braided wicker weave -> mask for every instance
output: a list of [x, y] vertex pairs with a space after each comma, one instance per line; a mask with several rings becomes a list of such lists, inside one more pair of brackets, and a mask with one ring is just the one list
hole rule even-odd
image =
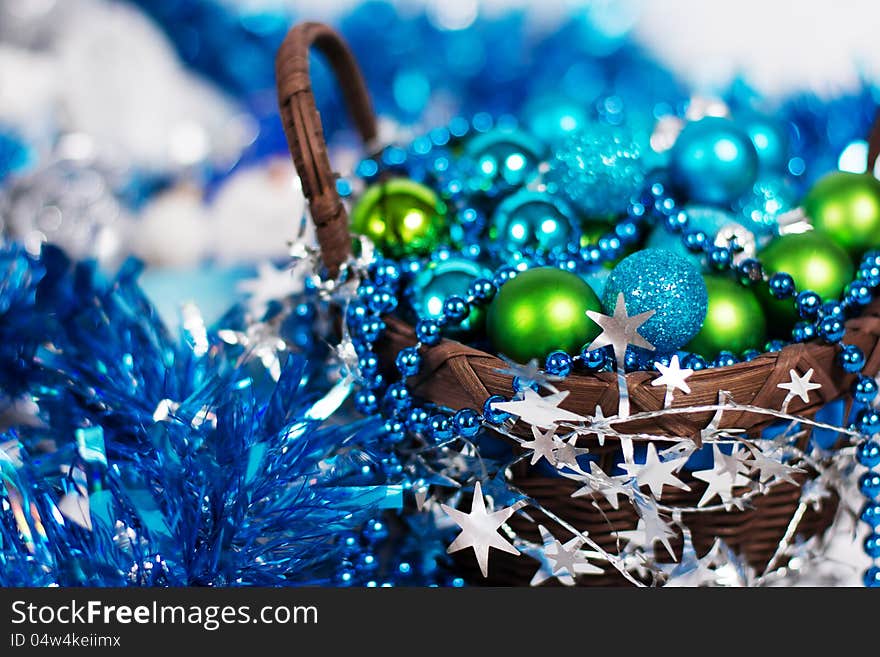
[[[306, 23], [293, 27], [278, 52], [276, 67], [280, 112], [292, 157], [303, 183], [327, 272], [333, 277], [352, 252], [346, 211], [339, 197], [309, 79], [309, 49], [314, 46], [325, 55], [337, 77], [355, 123], [365, 145], [376, 137], [376, 123], [364, 82], [354, 58], [340, 36], [324, 24]], [[853, 378], [836, 363], [836, 347], [816, 341], [792, 346], [732, 366], [698, 371], [687, 379], [692, 392], [674, 398], [673, 406], [682, 408], [717, 405], [720, 391], [726, 391], [737, 404], [779, 410], [787, 393], [777, 385], [790, 380], [790, 370], [814, 370], [814, 381], [822, 386], [808, 403], [792, 399], [787, 412], [809, 418], [826, 403], [848, 397]], [[800, 487], [786, 482], [753, 499], [753, 507], [745, 511], [725, 511], [684, 514], [698, 553], [704, 553], [717, 537], [742, 555], [759, 573], [769, 564], [800, 503]], [[498, 357], [451, 340], [443, 340], [439, 345], [424, 350], [422, 371], [408, 382], [416, 395], [447, 408], [481, 408], [486, 398], [494, 394], [512, 396], [512, 376], [498, 372], [505, 364]], [[632, 508], [611, 509], [603, 499], [570, 496], [576, 485], [564, 479], [535, 477], [519, 470], [515, 483], [549, 510], [585, 531], [608, 551], [616, 551], [615, 532], [634, 529], [638, 518]], [[571, 374], [557, 387], [571, 392], [561, 407], [590, 416], [599, 405], [607, 417], [618, 412], [618, 387], [613, 372], [588, 375]], [[847, 341], [860, 347], [868, 359], [864, 373], [875, 376], [880, 366], [880, 301], [876, 300], [857, 318], [847, 321]], [[625, 433], [647, 432], [699, 439], [700, 432], [710, 421], [715, 411], [709, 410], [614, 425]], [[632, 414], [663, 408], [665, 388], [650, 385], [657, 373], [635, 372], [626, 375]], [[499, 553], [492, 558], [491, 584], [526, 584], [535, 568], [532, 561]], [[391, 373], [397, 351], [416, 342], [412, 327], [394, 317], [386, 317], [387, 331], [377, 350]], [[808, 510], [797, 524], [797, 533], [808, 536], [822, 532], [832, 521], [838, 500], [833, 496], [817, 510]], [[753, 437], [774, 418], [745, 410], [723, 414], [720, 427], [745, 429]], [[695, 508], [707, 485], [683, 474], [691, 490], [664, 489], [664, 504]], [[578, 444], [601, 456], [603, 467], [609, 466], [614, 445], [603, 447], [586, 435]], [[536, 523], [514, 516], [509, 523], [522, 537], [537, 540]], [[624, 580], [613, 571], [603, 576], [581, 577], [579, 584], [623, 584]], [[554, 522], [537, 512], [531, 515], [553, 530]], [[459, 560], [467, 567], [476, 565], [469, 550]], [[880, 131], [871, 150], [876, 155]]]

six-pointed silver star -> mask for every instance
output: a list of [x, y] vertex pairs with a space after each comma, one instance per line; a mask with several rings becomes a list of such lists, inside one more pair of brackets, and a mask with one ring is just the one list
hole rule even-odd
[[621, 463], [620, 467], [624, 469], [630, 477], [635, 477], [638, 486], [647, 486], [656, 499], [661, 499], [662, 491], [665, 484], [683, 490], [689, 491], [690, 487], [679, 479], [673, 473], [680, 469], [689, 458], [685, 457], [661, 461], [658, 456], [656, 447], [654, 443], [649, 443], [644, 464], [626, 463]]
[[447, 549], [449, 554], [472, 546], [481, 571], [484, 577], [488, 576], [488, 563], [489, 549], [494, 548], [519, 556], [519, 551], [507, 540], [498, 533], [498, 529], [512, 516], [519, 506], [508, 507], [492, 512], [487, 511], [485, 500], [483, 496], [479, 480], [475, 487], [470, 513], [466, 513], [443, 504], [440, 508], [461, 528], [461, 532]]
[[556, 467], [557, 463], [556, 449], [558, 440], [555, 435], [556, 428], [554, 427], [542, 433], [534, 424], [532, 427], [533, 440], [520, 442], [523, 449], [532, 450], [530, 464], [535, 465], [543, 456], [552, 466]]
[[491, 405], [493, 410], [507, 412], [518, 417], [523, 422], [542, 428], [551, 428], [561, 422], [585, 422], [587, 418], [558, 407], [568, 395], [569, 391], [558, 392], [542, 397], [530, 387], [522, 390], [522, 398], [506, 402], [496, 402]]

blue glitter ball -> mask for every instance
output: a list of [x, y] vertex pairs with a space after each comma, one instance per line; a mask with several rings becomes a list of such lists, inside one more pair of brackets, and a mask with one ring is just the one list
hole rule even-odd
[[623, 128], [597, 123], [593, 123], [572, 134], [558, 145], [550, 161], [550, 169], [545, 176], [548, 188], [563, 195], [588, 218], [606, 218], [624, 214], [629, 206], [629, 200], [640, 191], [645, 177], [645, 170], [640, 147], [630, 132]]
[[671, 153], [671, 165], [675, 180], [683, 186], [689, 198], [697, 202], [724, 205], [730, 203], [745, 193], [756, 181], [758, 170], [758, 154], [747, 133], [731, 120], [717, 117], [706, 117], [698, 121], [688, 123], [678, 137]]
[[654, 314], [637, 330], [659, 352], [673, 352], [686, 343], [698, 333], [706, 316], [708, 297], [706, 285], [698, 269], [686, 259], [663, 249], [645, 249], [626, 257], [612, 270], [605, 287], [603, 302], [606, 314], [613, 314], [618, 294], [623, 293], [629, 316], [653, 310]]

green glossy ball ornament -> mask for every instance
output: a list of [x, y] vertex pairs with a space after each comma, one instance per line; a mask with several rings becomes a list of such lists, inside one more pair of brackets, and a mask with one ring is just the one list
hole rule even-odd
[[871, 175], [846, 172], [834, 172], [825, 176], [816, 183], [805, 197], [803, 205], [806, 215], [810, 218], [815, 229], [823, 232], [855, 257], [870, 249], [880, 247], [880, 182]]
[[699, 332], [688, 344], [685, 349], [712, 360], [723, 350], [741, 353], [749, 349], [760, 349], [766, 340], [766, 321], [764, 311], [752, 289], [741, 286], [735, 281], [727, 277], [710, 275], [704, 277], [708, 295], [708, 304], [706, 316]]
[[[455, 295], [465, 298], [472, 282], [479, 278], [492, 279], [492, 271], [479, 263], [461, 257], [452, 257], [443, 261], [433, 262], [420, 271], [414, 278], [410, 289], [409, 298], [411, 307], [418, 318], [439, 318], [443, 313], [443, 303], [449, 297]], [[485, 324], [485, 308], [474, 304], [467, 318], [459, 325], [445, 329], [446, 334], [469, 334], [481, 331]]]
[[[781, 271], [792, 275], [797, 291], [812, 290], [826, 300], [837, 299], [847, 284], [853, 280], [854, 274], [853, 264], [847, 252], [821, 232], [811, 231], [805, 233], [780, 236], [763, 249], [758, 256], [768, 276]], [[773, 297], [766, 285], [758, 285], [758, 298], [768, 315], [770, 332], [779, 336], [787, 336], [798, 318], [793, 298], [780, 300]]]
[[523, 364], [533, 358], [542, 359], [554, 350], [563, 350], [570, 354], [578, 354], [584, 344], [593, 340], [601, 330], [585, 313], [589, 310], [601, 312], [601, 302], [590, 286], [575, 274], [554, 268], [536, 268], [522, 273], [502, 286], [489, 307], [487, 317], [487, 332], [495, 351]]
[[370, 238], [384, 255], [396, 258], [417, 255], [427, 255], [437, 247], [445, 236], [447, 228], [446, 205], [433, 190], [412, 180], [401, 178], [392, 178], [369, 187], [354, 207], [351, 216], [352, 231]]

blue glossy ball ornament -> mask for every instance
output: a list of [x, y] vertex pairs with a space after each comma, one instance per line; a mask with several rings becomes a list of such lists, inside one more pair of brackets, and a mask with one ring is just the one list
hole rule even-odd
[[552, 144], [583, 128], [589, 124], [590, 120], [585, 105], [560, 94], [545, 94], [532, 99], [528, 102], [523, 111], [524, 121], [529, 132], [545, 143]]
[[629, 316], [653, 310], [654, 314], [637, 330], [660, 353], [673, 352], [686, 343], [698, 333], [706, 316], [708, 301], [707, 287], [698, 269], [689, 261], [673, 253], [660, 249], [644, 249], [623, 259], [610, 273], [603, 296], [603, 305], [606, 314], [613, 314], [618, 295], [623, 294]]
[[789, 131], [787, 126], [768, 116], [756, 113], [737, 113], [736, 121], [746, 132], [755, 148], [758, 158], [759, 166], [762, 171], [781, 173], [787, 166], [790, 155], [790, 144]]
[[874, 559], [880, 557], [880, 534], [872, 533], [866, 537], [863, 544], [865, 553], [870, 557]]
[[856, 457], [859, 463], [863, 466], [870, 469], [880, 465], [880, 444], [873, 440], [867, 440], [860, 443], [856, 449]]
[[859, 479], [859, 489], [862, 494], [863, 495], [871, 500], [876, 500], [880, 494], [880, 473], [870, 471], [862, 474]]
[[880, 431], [880, 411], [872, 408], [866, 408], [859, 411], [856, 415], [855, 423], [858, 430], [865, 434], [871, 435]]
[[748, 191], [757, 179], [759, 163], [757, 152], [746, 131], [729, 119], [714, 117], [706, 117], [697, 121], [688, 123], [679, 135], [671, 152], [671, 167], [674, 179], [682, 186], [688, 197], [695, 202], [719, 205], [728, 205]]
[[422, 408], [417, 407], [412, 409], [407, 417], [406, 424], [408, 429], [416, 433], [422, 433], [426, 428], [429, 420], [429, 416], [426, 410]]
[[499, 425], [503, 424], [506, 420], [510, 418], [511, 414], [504, 411], [500, 411], [493, 408], [493, 404], [510, 401], [501, 395], [492, 395], [484, 401], [483, 410], [483, 415], [486, 421], [492, 424]]
[[409, 391], [403, 382], [396, 382], [388, 386], [384, 393], [383, 402], [386, 407], [392, 411], [401, 411], [406, 409], [412, 404], [412, 398]]
[[695, 353], [688, 353], [682, 358], [681, 363], [684, 368], [696, 371], [707, 369], [710, 365], [703, 356]]
[[782, 272], [777, 272], [770, 276], [768, 283], [769, 290], [772, 296], [777, 299], [785, 299], [793, 296], [796, 290], [794, 280], [789, 274]]
[[415, 347], [407, 347], [399, 351], [395, 359], [395, 364], [402, 377], [406, 378], [417, 374], [421, 365], [421, 357]]
[[871, 527], [875, 529], [880, 526], [880, 503], [870, 501], [865, 503], [860, 513], [860, 519]]
[[822, 298], [816, 293], [810, 290], [805, 290], [798, 293], [796, 300], [796, 306], [799, 316], [808, 319], [815, 318], [819, 313], [822, 303]]
[[360, 390], [355, 394], [354, 402], [356, 410], [364, 415], [371, 415], [378, 411], [379, 406], [376, 394], [371, 390], [364, 389], [366, 390]]
[[606, 364], [608, 357], [607, 351], [603, 348], [590, 350], [585, 346], [581, 353], [581, 361], [586, 369], [594, 372], [602, 370]]
[[496, 209], [492, 216], [489, 232], [490, 239], [513, 251], [520, 251], [529, 247], [545, 251], [562, 249], [577, 240], [577, 233], [573, 219], [573, 212], [561, 197], [549, 193], [523, 189], [506, 198]]
[[611, 219], [627, 212], [631, 198], [635, 198], [642, 187], [646, 174], [640, 145], [627, 128], [599, 123], [593, 123], [570, 135], [557, 145], [550, 159], [550, 169], [543, 177], [549, 190], [561, 194], [587, 218], [597, 220]]
[[432, 318], [426, 318], [418, 321], [415, 326], [415, 330], [416, 338], [426, 346], [433, 346], [439, 343], [441, 339], [441, 327], [438, 321]]
[[818, 325], [818, 332], [820, 337], [830, 343], [835, 343], [840, 341], [845, 335], [845, 324], [839, 317], [830, 316], [822, 319]]
[[455, 432], [459, 435], [466, 438], [473, 438], [479, 433], [481, 426], [480, 417], [478, 413], [472, 409], [465, 408], [458, 411], [454, 414], [452, 421]]
[[[465, 258], [454, 256], [440, 262], [431, 262], [414, 277], [409, 289], [409, 303], [415, 315], [422, 319], [438, 320], [445, 317], [444, 303], [451, 297], [457, 297], [463, 302], [473, 283], [479, 279], [490, 279], [492, 274], [489, 269], [478, 263]], [[484, 310], [474, 303], [469, 311], [462, 316], [459, 324], [451, 326], [446, 330], [453, 334], [469, 334], [481, 330], [485, 316]], [[433, 331], [433, 325], [422, 330]], [[426, 345], [430, 343], [419, 337]]]
[[453, 429], [452, 424], [449, 418], [442, 414], [436, 414], [429, 419], [428, 430], [431, 436], [435, 442], [443, 442], [452, 439], [453, 435]]
[[555, 351], [547, 356], [545, 363], [545, 371], [552, 376], [566, 377], [571, 373], [572, 365], [572, 357], [563, 351]]
[[880, 587], [880, 567], [876, 566], [872, 566], [866, 570], [863, 576], [863, 582], [866, 588], [876, 588]]
[[463, 155], [470, 167], [471, 179], [479, 191], [490, 191], [494, 189], [520, 186], [526, 183], [535, 175], [539, 164], [545, 156], [546, 148], [540, 140], [525, 132], [514, 128], [498, 127], [486, 133], [473, 138], [466, 143]]
[[843, 345], [838, 356], [839, 362], [846, 372], [851, 373], [858, 373], [865, 366], [865, 356], [861, 349], [855, 345]]
[[443, 304], [443, 316], [450, 322], [456, 324], [462, 323], [468, 316], [470, 312], [470, 307], [466, 300], [462, 297], [457, 295], [452, 295], [445, 300]]
[[853, 394], [856, 401], [866, 404], [871, 403], [877, 395], [878, 391], [878, 385], [873, 377], [865, 376], [859, 376], [853, 385]]

